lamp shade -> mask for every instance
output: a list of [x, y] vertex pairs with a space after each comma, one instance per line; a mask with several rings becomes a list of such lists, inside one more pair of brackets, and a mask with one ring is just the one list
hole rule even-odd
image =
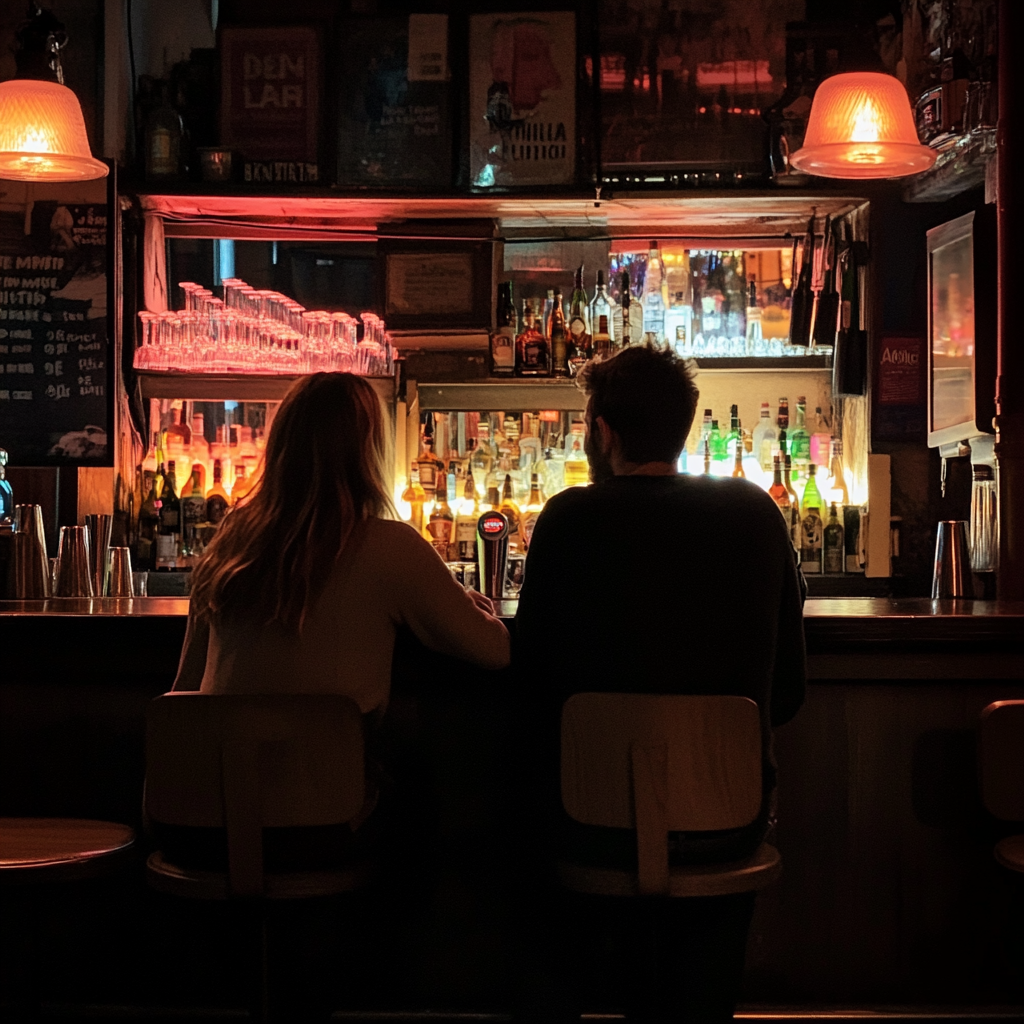
[[837, 74], [823, 81], [815, 92], [803, 146], [790, 157], [791, 166], [804, 173], [837, 178], [889, 178], [918, 173], [931, 167], [936, 159], [936, 152], [919, 142], [907, 93], [900, 81], [889, 75], [871, 72]]
[[26, 79], [16, 79], [0, 83], [0, 179], [60, 182], [101, 178], [108, 174], [108, 166], [92, 157], [80, 104], [72, 90], [55, 82]]

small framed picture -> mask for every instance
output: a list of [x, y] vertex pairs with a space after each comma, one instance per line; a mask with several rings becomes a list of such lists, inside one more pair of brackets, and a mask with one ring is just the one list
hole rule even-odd
[[380, 303], [386, 323], [394, 330], [429, 330], [450, 328], [458, 331], [490, 329], [493, 268], [492, 242], [488, 241], [422, 241], [398, 239], [380, 241], [378, 248], [381, 270], [382, 294]]

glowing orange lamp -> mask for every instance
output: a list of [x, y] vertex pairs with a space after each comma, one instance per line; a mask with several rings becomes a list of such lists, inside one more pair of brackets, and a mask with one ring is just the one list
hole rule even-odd
[[80, 104], [72, 90], [56, 82], [27, 79], [16, 79], [0, 83], [0, 179], [51, 182], [62, 182], [100, 178], [108, 175], [108, 167], [91, 154]]
[[882, 73], [859, 72], [835, 75], [823, 81], [814, 96], [803, 146], [790, 156], [790, 163], [796, 170], [819, 176], [854, 179], [898, 177], [918, 173], [931, 167], [936, 160], [937, 152], [919, 142], [906, 90], [896, 78]]

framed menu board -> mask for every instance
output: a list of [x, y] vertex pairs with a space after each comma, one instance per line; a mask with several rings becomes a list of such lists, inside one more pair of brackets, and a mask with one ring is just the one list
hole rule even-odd
[[114, 173], [102, 181], [48, 185], [0, 181], [0, 446], [8, 451], [11, 466], [85, 465], [113, 466], [113, 361], [110, 326], [113, 307], [113, 234], [111, 224]]

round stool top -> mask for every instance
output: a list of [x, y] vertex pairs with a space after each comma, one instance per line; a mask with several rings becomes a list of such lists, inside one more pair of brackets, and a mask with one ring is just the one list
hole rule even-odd
[[0, 818], [0, 879], [7, 882], [22, 882], [82, 878], [98, 874], [105, 869], [113, 856], [129, 849], [135, 842], [134, 830], [127, 826], [103, 821], [57, 818]]

